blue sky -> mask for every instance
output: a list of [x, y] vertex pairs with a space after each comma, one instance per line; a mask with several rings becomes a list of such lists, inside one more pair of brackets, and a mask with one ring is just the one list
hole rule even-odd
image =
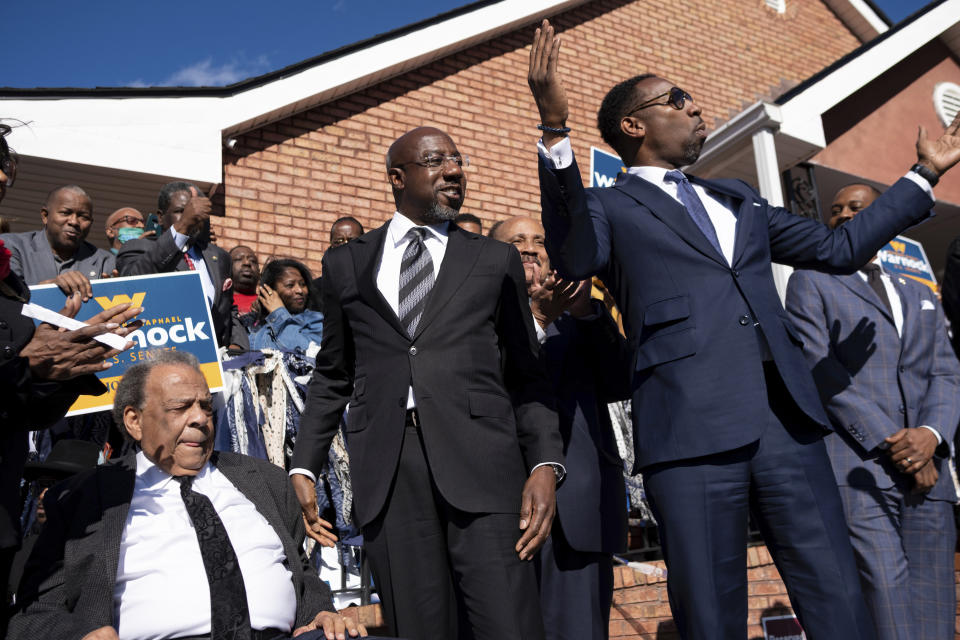
[[[223, 85], [268, 72], [345, 45], [421, 20], [469, 3], [461, 1], [444, 3], [421, 0], [325, 0], [282, 2], [235, 0], [224, 2], [169, 0], [99, 0], [91, 4], [65, 0], [15, 0], [3, 4], [1, 25], [6, 62], [0, 75], [0, 87], [184, 86]], [[893, 21], [899, 21], [920, 7], [924, 0], [873, 0]]]

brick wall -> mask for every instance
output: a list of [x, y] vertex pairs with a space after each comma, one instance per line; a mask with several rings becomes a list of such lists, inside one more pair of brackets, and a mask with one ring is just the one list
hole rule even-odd
[[[225, 156], [223, 205], [226, 217], [213, 221], [222, 247], [249, 244], [262, 256], [291, 256], [305, 261], [315, 271], [327, 246], [330, 223], [342, 215], [353, 215], [369, 229], [380, 224], [394, 212], [383, 164], [385, 150], [398, 135], [425, 123], [445, 129], [471, 159], [467, 199], [462, 211], [478, 215], [487, 222], [518, 214], [538, 215], [539, 199], [534, 150], [538, 117], [525, 80], [533, 24], [314, 109], [240, 136], [236, 153]], [[704, 117], [713, 127], [752, 102], [800, 82], [860, 44], [825, 5], [815, 0], [788, 0], [788, 13], [780, 15], [766, 8], [762, 0], [690, 0], [682, 6], [638, 1], [598, 0], [553, 18], [563, 32], [561, 70], [570, 97], [574, 147], [587, 171], [589, 146], [603, 146], [595, 129], [595, 112], [604, 94], [618, 80], [652, 70], [689, 90], [704, 109]]]
[[[614, 584], [614, 596], [610, 622], [610, 638], [646, 640], [678, 640], [679, 636], [671, 617], [665, 579], [639, 574], [627, 567], [615, 567]], [[747, 549], [748, 599], [748, 638], [762, 640], [763, 633], [760, 621], [762, 617], [792, 614], [786, 589], [765, 546], [755, 546]], [[663, 568], [663, 561], [650, 563]]]

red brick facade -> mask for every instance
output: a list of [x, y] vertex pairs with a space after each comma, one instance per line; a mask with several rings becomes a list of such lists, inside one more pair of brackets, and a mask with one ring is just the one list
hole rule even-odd
[[[538, 215], [539, 199], [535, 165], [536, 111], [526, 85], [527, 58], [534, 25], [529, 26], [309, 111], [240, 136], [236, 154], [225, 157], [224, 175], [225, 217], [214, 222], [222, 247], [246, 243], [262, 256], [290, 256], [303, 260], [315, 271], [327, 245], [330, 223], [340, 216], [353, 215], [369, 229], [382, 223], [395, 211], [382, 164], [388, 144], [405, 131], [425, 123], [447, 130], [471, 161], [467, 199], [462, 211], [478, 215], [487, 223], [515, 214]], [[784, 86], [798, 83], [858, 46], [858, 41], [826, 6], [815, 0], [789, 0], [785, 15], [767, 9], [763, 0], [693, 0], [679, 5], [597, 0], [553, 18], [563, 32], [561, 70], [570, 96], [574, 147], [587, 171], [589, 146], [603, 147], [595, 128], [595, 112], [604, 94], [615, 82], [638, 73], [654, 71], [688, 89], [703, 108], [706, 121], [714, 125], [758, 99], [779, 93]]]

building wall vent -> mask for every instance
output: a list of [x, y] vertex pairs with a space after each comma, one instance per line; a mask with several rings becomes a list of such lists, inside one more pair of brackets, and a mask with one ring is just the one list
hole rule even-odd
[[951, 123], [960, 110], [960, 85], [950, 82], [941, 82], [935, 86], [933, 94], [934, 107], [938, 117], [945, 127]]
[[766, 6], [781, 14], [785, 13], [786, 7], [786, 0], [765, 0]]

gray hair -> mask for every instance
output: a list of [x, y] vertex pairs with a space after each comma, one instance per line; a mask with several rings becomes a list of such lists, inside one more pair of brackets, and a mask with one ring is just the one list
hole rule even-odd
[[152, 352], [153, 358], [148, 355], [149, 359], [128, 369], [118, 384], [115, 395], [112, 412], [113, 418], [125, 436], [129, 437], [123, 418], [125, 409], [131, 406], [139, 410], [144, 408], [146, 401], [146, 383], [152, 370], [156, 367], [162, 365], [183, 365], [188, 366], [200, 372], [200, 366], [196, 356], [188, 352], [172, 350]]

